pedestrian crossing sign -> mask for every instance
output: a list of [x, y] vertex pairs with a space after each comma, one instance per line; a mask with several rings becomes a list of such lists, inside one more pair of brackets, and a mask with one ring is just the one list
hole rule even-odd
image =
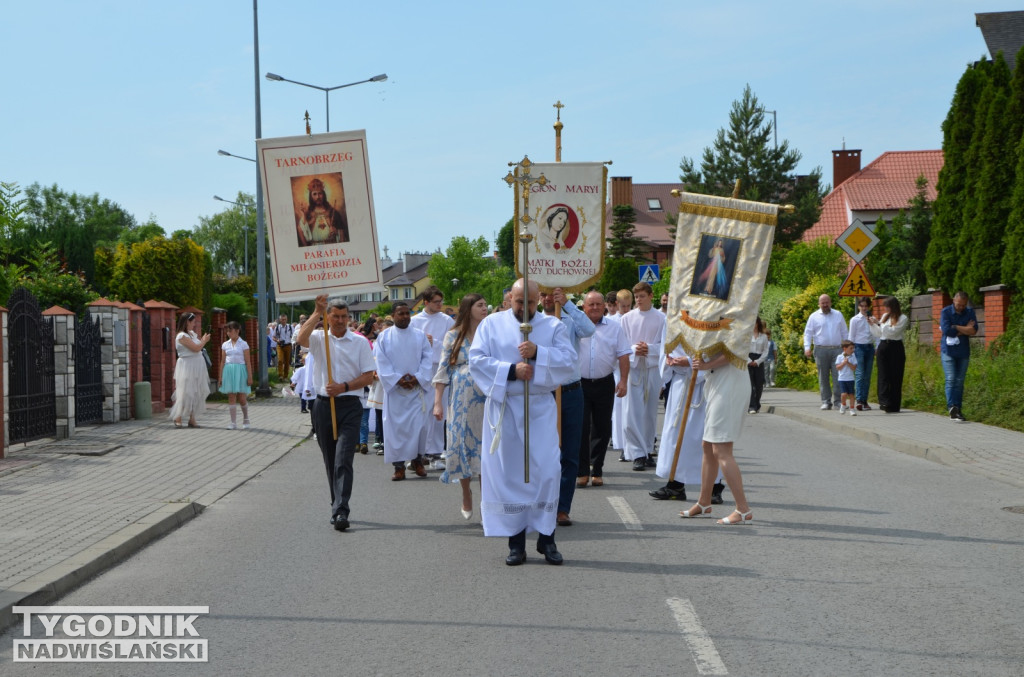
[[839, 291], [839, 297], [847, 297], [868, 296], [873, 297], [876, 293], [866, 276], [865, 272], [860, 264], [856, 263], [844, 282]]
[[659, 265], [655, 264], [639, 265], [639, 281], [652, 285], [660, 280], [660, 272]]

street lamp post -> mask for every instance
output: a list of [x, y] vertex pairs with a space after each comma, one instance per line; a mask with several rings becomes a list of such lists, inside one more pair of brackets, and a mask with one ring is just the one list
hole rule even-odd
[[283, 81], [319, 90], [325, 92], [326, 110], [326, 131], [330, 132], [329, 121], [329, 93], [334, 90], [370, 82], [382, 82], [387, 80], [387, 74], [380, 74], [367, 79], [332, 87], [324, 87], [289, 79], [273, 73], [268, 72], [265, 76], [267, 80], [274, 81]]
[[243, 209], [244, 221], [244, 251], [243, 274], [247, 276], [248, 272], [247, 266], [248, 260], [248, 214], [249, 206], [245, 203], [241, 203], [225, 199], [214, 194], [213, 199], [238, 206]]

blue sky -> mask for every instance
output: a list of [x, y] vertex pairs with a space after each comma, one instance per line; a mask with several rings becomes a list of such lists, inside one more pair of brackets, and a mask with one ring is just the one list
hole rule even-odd
[[[676, 182], [681, 157], [699, 158], [748, 82], [766, 109], [777, 111], [779, 136], [803, 153], [802, 173], [820, 165], [831, 183], [831, 149], [861, 148], [865, 165], [884, 151], [941, 148], [941, 123], [965, 65], [987, 52], [973, 13], [1019, 9], [1007, 1], [728, 2], [566, 1], [556, 3], [466, 2], [374, 2], [261, 0], [259, 10], [262, 128], [264, 137], [301, 135], [307, 109], [315, 132], [324, 132], [324, 93], [261, 77], [267, 72], [328, 87], [388, 73], [388, 82], [354, 86], [331, 93], [331, 130], [366, 129], [380, 242], [391, 252], [444, 249], [454, 235], [493, 237], [512, 213], [513, 193], [502, 180], [510, 160], [554, 161], [554, 101], [563, 101], [563, 161], [614, 161], [609, 176], [632, 176], [635, 182]], [[36, 2], [0, 0], [0, 59], [4, 73], [0, 98], [0, 180], [48, 185], [114, 200], [142, 222], [152, 216], [166, 230], [189, 229], [226, 206], [211, 198], [255, 191], [255, 164], [216, 155], [217, 148], [254, 158], [253, 3], [243, 0]]]

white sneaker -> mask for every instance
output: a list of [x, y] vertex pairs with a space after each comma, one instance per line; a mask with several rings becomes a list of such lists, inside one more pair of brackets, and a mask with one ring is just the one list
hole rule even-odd
[[442, 459], [438, 459], [432, 463], [431, 467], [436, 470], [446, 470], [446, 463]]
[[831, 407], [830, 403], [826, 402], [821, 405], [820, 409], [823, 410], [827, 410], [831, 408]]
[[250, 423], [248, 420], [244, 421], [243, 420], [242, 429], [246, 430], [250, 429]]
[[857, 416], [857, 413], [855, 409], [851, 408], [849, 411], [850, 416]]
[[227, 426], [228, 431], [229, 430], [233, 430], [237, 429], [237, 425], [233, 422]]
[[846, 412], [846, 408], [845, 405], [840, 405], [839, 409], [839, 413], [842, 414]]

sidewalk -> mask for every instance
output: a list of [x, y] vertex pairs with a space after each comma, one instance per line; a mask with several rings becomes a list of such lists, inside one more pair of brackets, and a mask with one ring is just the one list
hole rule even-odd
[[[0, 632], [17, 621], [10, 608], [15, 605], [45, 605], [199, 514], [202, 510], [274, 463], [309, 435], [309, 416], [300, 415], [296, 400], [276, 398], [251, 405], [252, 430], [226, 431], [227, 405], [212, 405], [200, 421], [202, 429], [176, 429], [164, 415], [150, 420], [80, 428], [73, 439], [61, 441], [46, 440], [13, 447], [0, 467]], [[773, 414], [961, 469], [1024, 489], [1024, 434], [974, 423], [958, 424], [940, 416], [907, 410], [890, 416], [876, 409], [853, 417], [821, 409], [817, 393], [770, 388], [764, 392], [762, 415]]]
[[17, 620], [10, 609], [15, 604], [48, 604], [76, 586], [193, 518], [209, 505], [268, 467], [305, 438], [310, 430], [310, 417], [301, 413], [296, 399], [275, 398], [250, 404], [251, 430], [227, 430], [227, 404], [210, 404], [197, 429], [176, 429], [164, 413], [149, 420], [79, 428], [72, 440], [42, 440], [8, 449], [8, 457], [0, 463], [0, 632]]
[[836, 409], [822, 411], [819, 393], [766, 387], [762, 399], [762, 413], [770, 413], [889, 448], [893, 450], [961, 469], [1024, 489], [1024, 434], [973, 422], [956, 423], [943, 416], [903, 408], [899, 414], [887, 414], [879, 410], [877, 403], [871, 403], [872, 411], [858, 412], [856, 417], [840, 415]]

